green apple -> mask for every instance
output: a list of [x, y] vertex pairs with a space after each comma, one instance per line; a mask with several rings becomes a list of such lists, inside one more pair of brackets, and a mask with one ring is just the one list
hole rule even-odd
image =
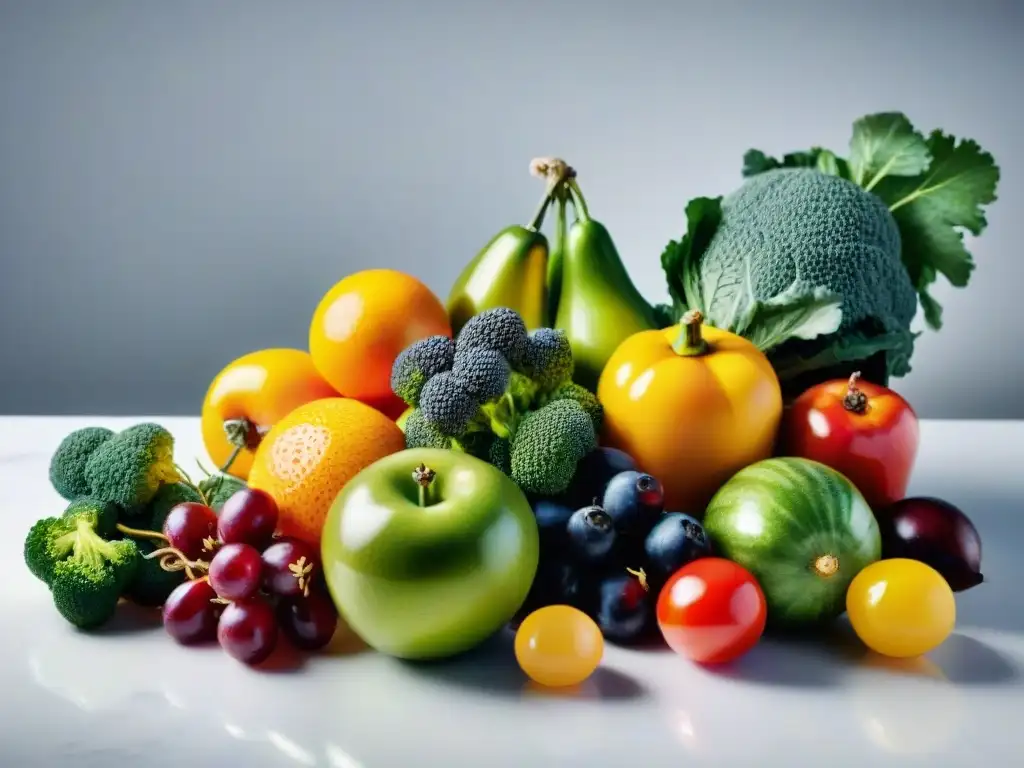
[[347, 483], [328, 512], [322, 535], [322, 560], [327, 586], [341, 615], [353, 631], [375, 650], [404, 659], [435, 659], [455, 655], [476, 646], [506, 624], [525, 601], [539, 563], [539, 535], [531, 505], [516, 484], [495, 466], [463, 452], [418, 447], [389, 455], [368, 466]]

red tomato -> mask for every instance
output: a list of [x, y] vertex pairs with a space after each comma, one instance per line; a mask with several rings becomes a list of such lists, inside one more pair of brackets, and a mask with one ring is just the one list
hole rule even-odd
[[728, 662], [746, 653], [758, 642], [765, 628], [767, 609], [764, 593], [753, 575], [743, 567], [729, 560], [711, 557], [698, 559], [678, 570], [668, 581], [659, 594], [656, 611], [658, 625], [667, 643], [672, 650], [699, 663], [716, 664]]
[[919, 424], [915, 413], [907, 401], [891, 389], [861, 380], [857, 373], [848, 380], [833, 380], [812, 387], [798, 397], [784, 415], [780, 447], [784, 455], [804, 457], [827, 465], [843, 474], [854, 483], [874, 510], [881, 509], [905, 497], [919, 445]]

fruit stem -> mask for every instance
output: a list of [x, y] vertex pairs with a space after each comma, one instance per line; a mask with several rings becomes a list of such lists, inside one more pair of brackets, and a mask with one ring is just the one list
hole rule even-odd
[[649, 584], [646, 573], [643, 568], [636, 570], [627, 567], [626, 572], [636, 577], [644, 591], [649, 591]]
[[436, 472], [422, 463], [412, 471], [412, 476], [418, 487], [419, 497], [419, 506], [424, 508], [431, 505], [436, 502], [433, 492], [434, 488], [433, 484], [436, 477]]
[[168, 572], [175, 572], [183, 570], [189, 580], [196, 580], [195, 570], [205, 574], [209, 569], [209, 563], [201, 560], [189, 561], [182, 551], [170, 546], [166, 546], [143, 555], [144, 560], [159, 558], [159, 564], [162, 569]]
[[573, 204], [577, 214], [577, 219], [583, 222], [589, 222], [591, 219], [586, 201], [578, 183], [575, 179], [575, 171], [573, 175], [567, 179], [566, 184], [572, 197]]
[[148, 539], [161, 542], [166, 544], [168, 541], [167, 537], [162, 533], [154, 531], [130, 528], [121, 523], [116, 523], [116, 529], [123, 534], [135, 538], [139, 538]]
[[850, 375], [847, 385], [847, 389], [843, 399], [843, 407], [848, 411], [857, 414], [863, 414], [867, 411], [868, 400], [867, 395], [857, 386], [861, 376], [861, 371], [855, 371]]
[[827, 553], [816, 558], [813, 564], [813, 569], [817, 575], [827, 578], [836, 574], [839, 570], [839, 560], [834, 555]]
[[575, 172], [563, 159], [551, 157], [535, 158], [530, 163], [530, 174], [546, 179], [545, 195], [532, 221], [527, 227], [532, 231], [540, 230], [550, 204], [558, 195], [559, 191], [569, 180], [575, 176]]
[[203, 506], [210, 506], [209, 499], [200, 487], [195, 483], [192, 480], [188, 473], [181, 466], [176, 464], [175, 466], [181, 477], [180, 482], [187, 486], [197, 493]]
[[672, 346], [676, 354], [689, 357], [702, 355], [708, 352], [708, 345], [702, 334], [703, 315], [698, 309], [691, 309], [684, 314], [681, 320], [681, 328], [678, 338]]

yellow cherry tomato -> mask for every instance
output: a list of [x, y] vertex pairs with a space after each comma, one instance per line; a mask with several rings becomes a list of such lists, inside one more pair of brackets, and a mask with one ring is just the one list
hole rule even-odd
[[955, 598], [949, 584], [936, 570], [921, 562], [909, 559], [895, 558], [876, 562], [860, 571], [850, 584], [846, 598], [847, 613], [854, 631], [869, 648], [885, 656], [907, 658], [922, 655], [941, 645], [954, 629], [956, 614]]
[[524, 673], [538, 684], [549, 687], [563, 687], [576, 685], [586, 680], [598, 667], [603, 656], [604, 644], [602, 633], [594, 621], [580, 610], [566, 605], [551, 605], [536, 610], [525, 618], [516, 633], [514, 647], [516, 659]]

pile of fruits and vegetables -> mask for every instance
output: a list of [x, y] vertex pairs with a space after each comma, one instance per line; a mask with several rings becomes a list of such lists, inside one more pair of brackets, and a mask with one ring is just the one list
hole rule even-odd
[[699, 664], [726, 663], [749, 651], [772, 629], [818, 631], [845, 615], [867, 648], [900, 658], [927, 653], [955, 628], [956, 594], [983, 584], [979, 533], [963, 511], [935, 497], [906, 497], [919, 446], [918, 417], [892, 383], [910, 370], [918, 310], [931, 331], [941, 327], [941, 309], [929, 290], [939, 275], [962, 288], [974, 268], [963, 234], [981, 235], [1000, 174], [991, 156], [970, 140], [917, 131], [901, 113], [881, 113], [857, 120], [846, 157], [820, 147], [773, 158], [754, 150], [745, 155], [742, 184], [728, 195], [700, 197], [686, 204], [683, 234], [660, 254], [671, 303], [650, 304], [634, 286], [608, 229], [591, 213], [576, 170], [558, 158], [535, 159], [530, 169], [545, 185], [533, 220], [499, 231], [466, 266], [444, 302], [414, 276], [383, 268], [349, 274], [328, 291], [313, 312], [307, 349], [266, 349], [241, 356], [214, 376], [202, 405], [201, 436], [213, 466], [195, 481], [175, 460], [173, 435], [149, 421], [116, 433], [97, 425], [69, 433], [53, 454], [49, 480], [68, 505], [35, 523], [25, 537], [25, 564], [50, 591], [55, 611], [83, 632], [103, 627], [126, 602], [161, 612], [166, 633], [183, 645], [217, 642], [238, 661], [259, 667], [282, 641], [309, 652], [325, 648], [342, 626], [379, 652], [410, 660], [454, 657], [503, 630], [515, 630], [515, 655], [526, 676], [545, 686], [581, 683], [600, 665], [606, 642], [638, 647], [660, 642]]

